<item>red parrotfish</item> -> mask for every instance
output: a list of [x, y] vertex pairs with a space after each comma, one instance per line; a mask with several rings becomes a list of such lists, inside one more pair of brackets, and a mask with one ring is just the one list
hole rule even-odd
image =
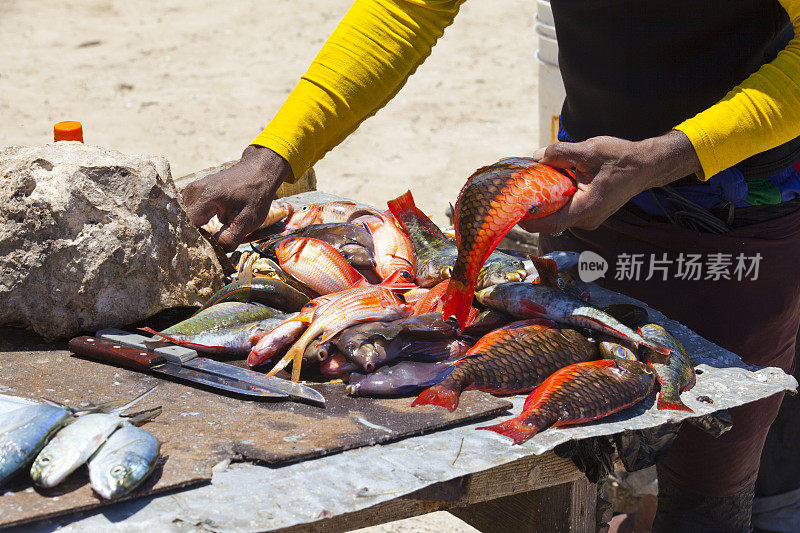
[[495, 394], [514, 394], [528, 392], [538, 386], [555, 371], [574, 363], [598, 359], [597, 345], [578, 332], [570, 329], [559, 330], [553, 322], [541, 318], [514, 323], [486, 335], [466, 352], [466, 356], [453, 364], [454, 371], [438, 384], [422, 392], [412, 405], [436, 404], [454, 412], [458, 404], [460, 394], [464, 390], [475, 389]]
[[648, 395], [655, 381], [655, 373], [643, 363], [622, 359], [604, 360], [576, 363], [557, 371], [549, 377], [526, 398], [521, 415], [495, 425], [476, 428], [493, 431], [513, 439], [514, 444], [520, 444], [547, 428], [585, 423], [604, 417], [637, 403]]
[[691, 389], [696, 384], [696, 378], [692, 363], [682, 344], [664, 328], [657, 324], [647, 324], [639, 328], [639, 334], [646, 338], [656, 341], [672, 349], [672, 354], [665, 356], [651, 350], [646, 350], [644, 356], [646, 363], [655, 370], [660, 386], [660, 391], [657, 402], [657, 408], [691, 412], [695, 412], [683, 403], [680, 397], [681, 393]]
[[454, 210], [458, 255], [451, 275], [452, 281], [444, 298], [444, 316], [456, 316], [461, 326], [465, 325], [479, 273], [485, 261], [505, 235], [521, 220], [544, 217], [555, 212], [568, 202], [576, 190], [574, 177], [569, 171], [557, 169], [539, 163], [529, 158], [507, 158], [477, 171], [469, 178], [460, 193]]

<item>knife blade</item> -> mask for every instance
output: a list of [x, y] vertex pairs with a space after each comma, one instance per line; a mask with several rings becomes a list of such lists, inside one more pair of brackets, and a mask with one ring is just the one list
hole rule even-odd
[[304, 400], [318, 404], [324, 407], [326, 403], [323, 395], [309, 386], [273, 376], [268, 378], [261, 373], [199, 356], [195, 350], [182, 346], [177, 346], [163, 341], [113, 328], [97, 331], [97, 337], [106, 340], [161, 355], [168, 361], [204, 372], [238, 380], [269, 389], [286, 395], [291, 399]]
[[186, 381], [192, 382], [227, 391], [249, 396], [265, 398], [286, 398], [288, 395], [238, 380], [202, 372], [168, 361], [161, 355], [125, 346], [114, 342], [87, 336], [73, 338], [69, 343], [69, 348], [72, 352], [97, 360], [117, 364], [135, 370], [165, 374]]

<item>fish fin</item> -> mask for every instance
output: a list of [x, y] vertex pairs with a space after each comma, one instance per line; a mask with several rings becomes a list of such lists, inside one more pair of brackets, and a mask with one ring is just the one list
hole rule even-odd
[[125, 403], [114, 409], [110, 412], [120, 413], [131, 407], [150, 394], [159, 386], [157, 385], [150, 388], [144, 392], [140, 394], [128, 402]]
[[441, 385], [435, 385], [423, 391], [412, 403], [411, 406], [428, 405], [435, 405], [443, 407], [453, 412], [459, 404], [459, 394], [456, 390], [449, 389]]
[[663, 397], [663, 394], [659, 393], [659, 396], [657, 402], [657, 409], [666, 410], [687, 411], [685, 412], [695, 413], [692, 409], [684, 404], [679, 398], [675, 400], [668, 400]]
[[148, 421], [152, 420], [161, 414], [162, 410], [162, 406], [158, 406], [158, 407], [142, 411], [128, 415], [124, 417], [128, 423], [138, 426]]
[[261, 331], [256, 333], [248, 339], [248, 342], [253, 346], [259, 342], [262, 338], [269, 334], [272, 330], [268, 331]]
[[460, 281], [451, 278], [448, 287], [447, 292], [440, 298], [443, 302], [442, 316], [446, 319], [451, 316], [455, 316], [459, 323], [461, 331], [466, 324], [466, 320], [470, 311], [473, 298], [473, 295], [466, 284]]
[[[377, 285], [386, 287], [394, 291], [404, 290], [410, 290], [419, 287], [414, 282], [415, 276], [406, 270], [400, 269], [393, 273], [380, 283]], [[367, 287], [372, 285], [365, 281], [365, 284], [355, 286], [363, 286]]]
[[556, 262], [552, 259], [548, 258], [531, 256], [531, 259], [539, 276], [540, 283], [551, 289], [561, 290], [558, 284], [558, 270]]
[[692, 389], [696, 384], [696, 375], [694, 374], [694, 370], [692, 367], [692, 378], [691, 382], [686, 384], [680, 391], [682, 393]]
[[410, 231], [406, 224], [406, 220], [416, 216], [416, 206], [411, 192], [410, 190], [395, 199], [387, 201], [387, 205], [391, 214], [400, 224], [407, 233]]
[[535, 435], [539, 430], [539, 428], [525, 424], [516, 419], [511, 419], [494, 425], [477, 427], [476, 429], [493, 431], [499, 434], [513, 439], [514, 444], [521, 444]]
[[414, 222], [430, 233], [438, 237], [445, 238], [442, 232], [430, 218], [417, 208], [411, 190], [407, 192], [395, 199], [389, 201], [387, 204], [391, 213], [398, 221], [406, 232], [410, 234], [410, 228], [407, 227], [407, 222]]

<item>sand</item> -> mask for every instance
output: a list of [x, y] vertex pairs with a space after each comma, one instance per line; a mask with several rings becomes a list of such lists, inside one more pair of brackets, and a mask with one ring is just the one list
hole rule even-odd
[[[176, 177], [235, 158], [269, 120], [351, 3], [345, 0], [303, 0], [272, 2], [221, 2], [206, 0], [140, 1], [84, 1], [0, 0], [0, 146], [41, 144], [52, 139], [52, 124], [63, 119], [83, 122], [86, 142], [129, 152], [166, 156]], [[455, 199], [462, 183], [476, 168], [505, 156], [530, 154], [536, 147], [535, 3], [529, 0], [497, 0], [467, 3], [425, 63], [395, 99], [316, 165], [320, 189], [379, 205], [411, 188], [420, 206], [442, 224], [446, 205]]]
[[[169, 160], [176, 177], [236, 158], [269, 120], [351, 3], [347, 0], [219, 1], [203, 0], [141, 1], [84, 0], [80, 2], [32, 0], [0, 0], [0, 145], [36, 145], [52, 140], [52, 124], [63, 119], [83, 122], [86, 142], [111, 147], [125, 152], [161, 155]], [[454, 201], [464, 180], [477, 168], [505, 156], [530, 154], [537, 146], [537, 88], [534, 23], [535, 3], [530, 0], [497, 0], [468, 3], [427, 60], [394, 100], [315, 166], [319, 189], [377, 205], [411, 188], [420, 207], [442, 224], [447, 203]], [[384, 532], [429, 531], [475, 531], [445, 512], [371, 529]]]

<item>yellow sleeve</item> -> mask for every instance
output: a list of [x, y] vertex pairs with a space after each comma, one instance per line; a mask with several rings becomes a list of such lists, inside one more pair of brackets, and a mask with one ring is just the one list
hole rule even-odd
[[446, 27], [451, 24], [464, 0], [356, 0], [273, 119], [252, 143], [272, 149], [288, 161], [295, 177], [299, 177], [311, 166], [356, 129], [361, 122], [378, 111], [400, 90], [408, 78], [425, 59]]
[[719, 102], [674, 128], [685, 133], [694, 147], [702, 167], [701, 179], [705, 179], [751, 156], [780, 145], [800, 135], [800, 0], [780, 0], [781, 4], [788, 13], [795, 31], [795, 36], [773, 61], [764, 65], [732, 90]]

